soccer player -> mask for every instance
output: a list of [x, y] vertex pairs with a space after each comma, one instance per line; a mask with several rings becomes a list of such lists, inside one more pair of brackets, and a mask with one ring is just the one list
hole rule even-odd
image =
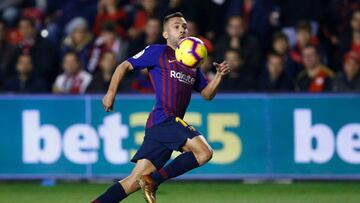
[[[205, 100], [210, 100], [215, 96], [224, 75], [228, 74], [231, 71], [225, 61], [220, 64], [214, 63], [217, 72], [213, 80], [209, 84], [199, 68], [193, 69], [187, 68], [176, 62], [175, 55], [175, 49], [179, 41], [188, 35], [187, 25], [186, 21], [181, 13], [177, 12], [169, 15], [164, 18], [162, 35], [167, 41], [167, 45], [151, 45], [147, 47], [142, 51], [120, 64], [114, 73], [107, 93], [102, 100], [105, 111], [112, 111], [116, 92], [119, 84], [127, 71], [135, 70], [148, 69], [150, 77], [156, 96], [156, 103], [147, 121], [144, 140], [141, 146], [131, 161], [137, 163], [129, 176], [111, 186], [108, 190], [98, 197], [93, 203], [114, 203], [122, 200], [132, 193], [141, 188], [143, 192], [145, 200], [149, 203], [156, 203], [155, 192], [160, 184], [169, 179], [183, 174], [208, 162], [211, 158], [213, 153], [210, 146], [202, 135], [195, 129], [182, 120], [190, 100], [193, 88], [200, 93]], [[166, 162], [170, 159], [171, 155], [174, 150], [183, 152], [168, 164], [164, 166]]]

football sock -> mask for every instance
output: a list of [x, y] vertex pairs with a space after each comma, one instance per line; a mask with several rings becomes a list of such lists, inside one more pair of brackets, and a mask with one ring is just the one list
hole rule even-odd
[[127, 197], [127, 195], [124, 189], [120, 183], [118, 182], [117, 182], [114, 184], [106, 190], [103, 194], [99, 196], [96, 200], [92, 201], [92, 203], [117, 203]]
[[199, 163], [197, 161], [193, 152], [186, 152], [178, 156], [171, 162], [163, 168], [151, 174], [151, 178], [155, 181], [157, 185], [159, 185], [163, 182], [171, 178], [176, 177], [185, 173], [195, 168], [199, 167]]

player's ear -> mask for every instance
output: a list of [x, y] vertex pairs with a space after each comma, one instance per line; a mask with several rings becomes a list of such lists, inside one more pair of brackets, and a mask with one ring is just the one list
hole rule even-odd
[[163, 38], [168, 39], [168, 32], [167, 31], [163, 31], [162, 34]]

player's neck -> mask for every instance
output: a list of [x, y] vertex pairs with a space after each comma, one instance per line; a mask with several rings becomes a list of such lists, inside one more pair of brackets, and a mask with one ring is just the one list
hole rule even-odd
[[176, 46], [172, 45], [169, 43], [167, 43], [167, 46], [171, 47], [174, 51], [176, 48]]

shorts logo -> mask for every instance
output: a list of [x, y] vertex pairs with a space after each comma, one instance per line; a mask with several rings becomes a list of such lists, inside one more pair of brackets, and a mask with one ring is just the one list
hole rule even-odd
[[179, 81], [185, 83], [189, 85], [194, 85], [195, 81], [195, 78], [194, 78], [189, 75], [187, 75], [181, 72], [177, 72], [173, 70], [171, 70], [170, 73], [170, 78], [177, 78], [178, 80]]
[[177, 122], [184, 126], [184, 127], [189, 129], [193, 131], [196, 131], [196, 129], [192, 126], [186, 123], [185, 121], [178, 117], [176, 117], [175, 120]]

